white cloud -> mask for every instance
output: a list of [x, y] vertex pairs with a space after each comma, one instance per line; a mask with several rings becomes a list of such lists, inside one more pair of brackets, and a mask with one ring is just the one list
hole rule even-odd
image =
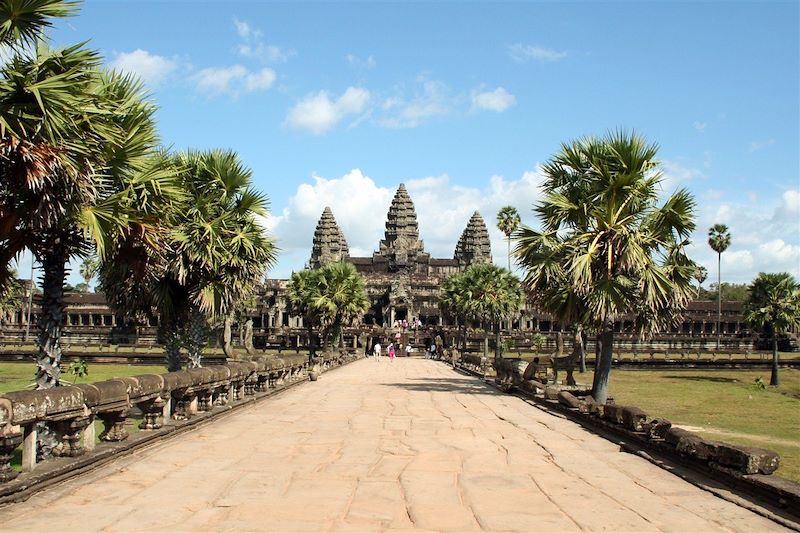
[[481, 92], [473, 91], [472, 98], [472, 110], [486, 110], [498, 112], [502, 112], [512, 106], [516, 103], [516, 98], [502, 87], [498, 87], [492, 91], [485, 91]]
[[661, 164], [663, 171], [663, 175], [661, 185], [661, 190], [670, 195], [677, 188], [687, 186], [690, 181], [705, 177], [702, 171], [695, 168], [688, 167], [674, 160], [663, 160]]
[[245, 90], [248, 92], [252, 92], [269, 89], [273, 84], [276, 78], [275, 72], [269, 68], [262, 68], [261, 70], [247, 74], [245, 78]]
[[750, 201], [742, 204], [726, 202], [716, 204], [713, 200], [698, 203], [697, 229], [692, 237], [694, 241], [690, 249], [691, 257], [707, 268], [716, 277], [717, 255], [707, 244], [707, 229], [716, 223], [727, 224], [731, 235], [731, 246], [722, 255], [722, 271], [723, 281], [746, 283], [752, 281], [759, 272], [789, 272], [800, 279], [800, 190], [790, 189], [783, 192], [778, 202], [771, 204], [763, 200], [753, 200], [750, 194], [745, 193]]
[[236, 49], [240, 55], [249, 58], [258, 59], [268, 63], [280, 63], [286, 61], [295, 54], [294, 50], [284, 48], [264, 42], [263, 37], [263, 33], [258, 29], [253, 27], [250, 23], [234, 18], [233, 22], [236, 29], [237, 33], [241, 40]]
[[[351, 256], [371, 256], [383, 237], [385, 218], [397, 186], [382, 187], [359, 169], [355, 169], [338, 178], [313, 177], [313, 182], [301, 184], [280, 215], [273, 217], [271, 225], [282, 249], [281, 263], [271, 275], [284, 278], [294, 269], [299, 269], [309, 258], [314, 228], [325, 206], [330, 206], [349, 244]], [[435, 257], [449, 258], [453, 256], [455, 245], [473, 212], [480, 211], [489, 229], [495, 261], [499, 264], [506, 264], [506, 239], [495, 226], [496, 212], [504, 205], [514, 205], [519, 209], [524, 222], [531, 223], [530, 208], [540, 197], [541, 176], [538, 171], [530, 171], [513, 181], [500, 176], [492, 176], [485, 188], [467, 187], [452, 183], [447, 175], [433, 176], [405, 180], [406, 185], [416, 209], [421, 237], [425, 244], [425, 249]]]
[[142, 49], [137, 49], [131, 52], [115, 53], [115, 57], [110, 64], [111, 67], [121, 72], [134, 74], [150, 85], [155, 86], [165, 80], [178, 66], [178, 61], [173, 58], [169, 58], [151, 53]]
[[759, 140], [750, 142], [748, 148], [749, 152], [754, 152], [765, 148], [775, 144], [777, 140], [773, 139], [769, 139], [765, 140]]
[[388, 113], [378, 121], [381, 126], [389, 128], [412, 128], [431, 118], [447, 114], [451, 110], [452, 102], [447, 85], [442, 82], [421, 77], [417, 79], [418, 85], [413, 98], [407, 99], [401, 96], [393, 96], [386, 99], [381, 107]]
[[693, 124], [694, 129], [699, 132], [704, 132], [707, 127], [708, 123], [704, 122], [695, 121]]
[[353, 67], [370, 69], [375, 68], [377, 64], [376, 61], [372, 55], [370, 55], [365, 59], [360, 58], [360, 57], [353, 54], [347, 54], [345, 58], [349, 65]]
[[230, 94], [236, 96], [241, 93], [248, 93], [266, 90], [272, 86], [276, 78], [275, 72], [269, 68], [264, 68], [257, 71], [252, 71], [241, 65], [234, 65], [229, 67], [211, 67], [200, 70], [192, 76], [198, 90], [211, 96]]
[[567, 57], [567, 52], [538, 46], [518, 44], [509, 45], [508, 50], [509, 55], [515, 60], [519, 62], [527, 61], [531, 59], [544, 62], [552, 62], [561, 60]]
[[319, 135], [328, 131], [348, 115], [358, 114], [364, 111], [370, 99], [370, 93], [365, 89], [357, 87], [349, 87], [337, 100], [331, 100], [327, 91], [321, 91], [308, 95], [288, 111], [285, 123], [293, 128], [306, 130], [315, 135]]

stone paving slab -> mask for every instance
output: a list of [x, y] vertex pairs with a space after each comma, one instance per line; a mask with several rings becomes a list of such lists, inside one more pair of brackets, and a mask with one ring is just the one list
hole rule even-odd
[[698, 488], [562, 418], [554, 416], [433, 361], [418, 359], [359, 361], [178, 438], [141, 451], [0, 510], [0, 531], [380, 531], [390, 529], [398, 531], [783, 531], [779, 525]]

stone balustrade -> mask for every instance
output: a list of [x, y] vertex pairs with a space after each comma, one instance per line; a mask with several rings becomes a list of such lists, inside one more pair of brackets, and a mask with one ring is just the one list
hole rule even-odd
[[591, 397], [573, 390], [565, 390], [557, 385], [550, 385], [531, 379], [526, 379], [525, 373], [527, 362], [517, 359], [505, 359], [495, 363], [497, 384], [503, 389], [508, 391], [515, 389], [537, 396], [544, 402], [557, 404], [579, 416], [593, 419], [605, 426], [618, 429], [639, 441], [699, 462], [709, 464], [717, 468], [728, 469], [742, 475], [762, 474], [770, 475], [779, 467], [780, 458], [778, 454], [769, 450], [708, 440], [692, 432], [673, 427], [669, 421], [656, 417], [652, 418], [640, 408], [633, 406], [623, 406], [610, 402], [605, 405], [597, 405]]
[[[141, 414], [140, 432], [155, 431], [167, 424], [180, 424], [201, 413], [244, 401], [246, 397], [264, 393], [307, 378], [309, 359], [306, 355], [292, 354], [279, 357], [254, 356], [247, 360], [230, 361], [226, 364], [159, 374], [149, 374], [42, 390], [30, 390], [11, 392], [0, 395], [0, 483], [10, 482], [20, 475], [11, 465], [15, 449], [22, 443], [22, 472], [31, 472], [42, 460], [44, 446], [45, 457], [78, 457], [94, 449], [96, 442], [94, 421], [101, 420], [103, 428], [98, 440], [109, 443], [119, 443], [129, 438], [125, 422], [133, 411]], [[336, 353], [319, 354], [314, 362], [324, 371], [356, 359], [355, 353]], [[56, 441], [46, 443], [41, 434], [44, 429]]]

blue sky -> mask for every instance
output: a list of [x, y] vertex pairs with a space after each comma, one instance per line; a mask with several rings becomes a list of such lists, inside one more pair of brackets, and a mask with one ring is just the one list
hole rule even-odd
[[529, 210], [538, 197], [539, 167], [564, 141], [617, 128], [634, 128], [660, 145], [668, 192], [681, 185], [690, 189], [700, 204], [693, 256], [715, 274], [717, 260], [706, 243], [706, 229], [716, 221], [730, 225], [734, 243], [723, 256], [724, 279], [748, 282], [760, 271], [788, 270], [800, 277], [800, 156], [798, 2], [706, 3], [671, 2], [577, 3], [333, 3], [89, 1], [75, 18], [59, 23], [51, 39], [59, 46], [89, 39], [113, 67], [137, 73], [145, 80], [160, 108], [158, 118], [164, 143], [177, 148], [234, 148], [254, 171], [255, 185], [270, 196], [274, 216], [268, 223], [284, 250], [270, 277], [286, 277], [308, 259], [314, 226], [325, 205], [330, 205], [355, 254], [370, 254], [380, 239], [389, 202], [399, 182], [405, 182], [418, 209], [421, 235], [433, 255], [449, 257], [473, 210], [480, 210], [491, 229], [496, 262], [505, 264], [505, 245], [493, 222], [499, 206], [517, 206], [525, 222], [536, 225]]

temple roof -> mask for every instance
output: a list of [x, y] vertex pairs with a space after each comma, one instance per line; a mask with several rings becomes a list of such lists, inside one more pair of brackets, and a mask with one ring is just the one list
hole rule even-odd
[[412, 253], [425, 251], [423, 243], [419, 238], [418, 224], [414, 206], [405, 186], [401, 182], [392, 201], [387, 215], [385, 237], [379, 244], [380, 254], [392, 251], [398, 251], [404, 253]]
[[313, 238], [311, 258], [309, 264], [310, 268], [317, 268], [329, 263], [337, 262], [346, 259], [349, 255], [349, 248], [344, 236], [339, 227], [330, 208], [326, 206], [316, 226]]
[[488, 230], [483, 219], [478, 211], [475, 211], [470, 219], [459, 240], [456, 246], [454, 254], [454, 258], [467, 264], [478, 263], [490, 263], [492, 260], [491, 251], [491, 247]]

